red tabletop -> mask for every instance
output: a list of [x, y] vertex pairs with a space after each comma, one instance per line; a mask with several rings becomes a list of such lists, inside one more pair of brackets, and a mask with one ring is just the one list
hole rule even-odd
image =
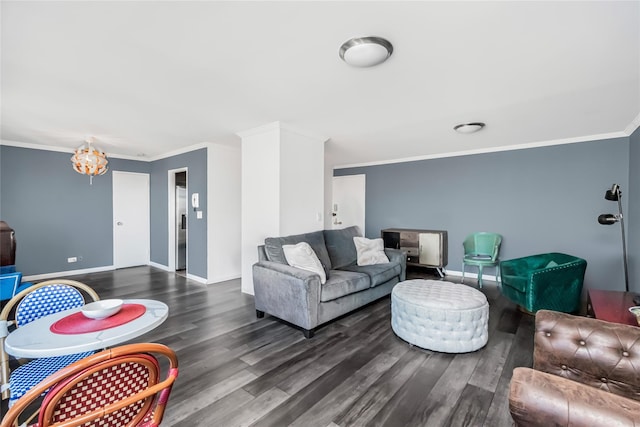
[[628, 308], [636, 305], [633, 301], [634, 294], [630, 292], [614, 291], [592, 289], [588, 291], [590, 308], [595, 318], [611, 322], [639, 326], [635, 316], [629, 312]]
[[141, 304], [124, 304], [119, 312], [109, 317], [102, 319], [93, 319], [85, 317], [81, 312], [76, 312], [57, 321], [50, 326], [50, 331], [59, 334], [79, 334], [98, 331], [107, 329], [122, 325], [131, 321], [143, 315], [146, 310], [145, 306]]

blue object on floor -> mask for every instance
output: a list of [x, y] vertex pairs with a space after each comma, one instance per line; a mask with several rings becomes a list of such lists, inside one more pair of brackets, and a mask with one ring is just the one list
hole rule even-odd
[[32, 286], [32, 283], [28, 282], [22, 282], [22, 272], [15, 272], [15, 266], [3, 266], [1, 269], [2, 273], [0, 275], [0, 300], [9, 300], [17, 294], [28, 287]]

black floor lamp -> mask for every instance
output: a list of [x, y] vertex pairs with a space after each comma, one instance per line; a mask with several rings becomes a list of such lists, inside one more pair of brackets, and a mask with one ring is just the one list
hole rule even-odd
[[[622, 208], [622, 194], [618, 184], [613, 184], [611, 188], [606, 191], [604, 199], [618, 202], [619, 214], [603, 214], [599, 215], [598, 220], [599, 223], [605, 225], [611, 225], [620, 222], [622, 235], [623, 257], [625, 284], [625, 291], [629, 293], [629, 282], [628, 273], [627, 256], [624, 223]], [[640, 296], [634, 296], [634, 302], [640, 304]]]

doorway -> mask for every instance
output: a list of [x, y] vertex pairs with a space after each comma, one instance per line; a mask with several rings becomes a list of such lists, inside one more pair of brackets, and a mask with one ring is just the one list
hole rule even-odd
[[332, 229], [340, 229], [355, 225], [359, 227], [362, 235], [365, 235], [365, 203], [366, 181], [366, 175], [362, 174], [357, 175], [339, 176], [333, 177], [332, 194]]
[[137, 173], [112, 171], [113, 195], [113, 264], [116, 269], [149, 264], [150, 260], [150, 207], [149, 174]]
[[176, 272], [184, 274], [186, 273], [186, 253], [187, 231], [187, 204], [186, 200], [187, 196], [187, 190], [186, 186], [187, 180], [186, 171], [176, 173], [175, 178], [176, 179], [175, 190], [176, 197], [175, 204], [176, 226]]
[[168, 170], [168, 222], [169, 226], [168, 235], [168, 269], [186, 277], [188, 266], [188, 212], [187, 208], [188, 180], [188, 172], [186, 168]]

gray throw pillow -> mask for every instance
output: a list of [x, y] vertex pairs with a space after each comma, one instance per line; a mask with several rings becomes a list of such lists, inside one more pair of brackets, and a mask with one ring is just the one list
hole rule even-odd
[[357, 260], [357, 253], [353, 238], [356, 237], [361, 237], [360, 229], [356, 226], [353, 226], [342, 229], [336, 230], [324, 230], [324, 235], [327, 251], [331, 262], [332, 268], [337, 269], [355, 264]]

